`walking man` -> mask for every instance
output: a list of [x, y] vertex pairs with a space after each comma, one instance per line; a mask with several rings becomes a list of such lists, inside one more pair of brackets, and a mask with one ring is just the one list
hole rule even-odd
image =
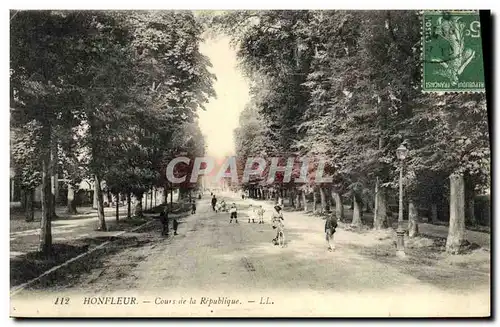
[[330, 214], [328, 214], [325, 224], [325, 232], [326, 240], [328, 244], [328, 251], [332, 251], [335, 247], [334, 240], [334, 234], [336, 230], [337, 226], [337, 219], [334, 212]]
[[216, 198], [214, 194], [211, 200], [211, 206], [212, 204], [213, 211], [217, 211], [216, 210], [217, 199]]
[[160, 214], [160, 221], [162, 225], [162, 230], [161, 235], [164, 236], [168, 236], [168, 231], [169, 233], [168, 226], [169, 219], [168, 216], [168, 209], [165, 207]]

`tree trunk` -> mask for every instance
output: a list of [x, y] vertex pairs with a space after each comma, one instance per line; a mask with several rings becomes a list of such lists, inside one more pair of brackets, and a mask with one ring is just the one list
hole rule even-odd
[[332, 194], [331, 190], [328, 188], [325, 189], [326, 208], [329, 212], [333, 212], [334, 208], [334, 204], [333, 199], [330, 195]]
[[153, 189], [154, 197], [154, 205], [156, 208], [157, 204], [157, 192], [156, 188]]
[[77, 213], [75, 198], [75, 194], [73, 186], [70, 184], [68, 184], [67, 187], [68, 187], [67, 198], [67, 213], [72, 215]]
[[298, 210], [299, 210], [301, 206], [300, 201], [300, 192], [299, 190], [295, 190], [294, 193], [295, 201], [294, 199], [295, 209]]
[[342, 198], [339, 192], [333, 192], [332, 191], [335, 204], [335, 208], [336, 216], [339, 221], [344, 221], [345, 217], [344, 216], [344, 209], [342, 201]]
[[366, 204], [363, 211], [367, 213], [370, 213], [372, 209], [371, 206], [371, 202], [368, 200], [366, 200], [366, 203], [365, 202], [364, 200], [363, 203], [364, 204]]
[[375, 198], [374, 221], [374, 229], [382, 229], [388, 227], [387, 220], [386, 192], [384, 188], [380, 187], [380, 183], [377, 177], [375, 189]]
[[147, 190], [144, 194], [143, 199], [144, 197], [144, 210], [147, 210], [148, 208], [148, 195]]
[[308, 211], [308, 205], [306, 197], [306, 192], [304, 189], [301, 193], [302, 197], [303, 207], [303, 211], [306, 212]]
[[353, 218], [351, 224], [357, 227], [361, 227], [362, 223], [361, 216], [362, 212], [361, 211], [361, 205], [359, 202], [359, 200], [356, 195], [353, 195], [353, 202], [354, 206], [353, 211]]
[[94, 175], [95, 181], [95, 191], [97, 194], [97, 207], [99, 223], [99, 228], [97, 228], [101, 231], [107, 231], [106, 223], [105, 219], [103, 202], [103, 198], [102, 194], [101, 185], [100, 186], [101, 181], [98, 175]]
[[450, 177], [450, 214], [449, 229], [446, 244], [446, 252], [453, 254], [459, 254], [467, 243], [465, 237], [465, 205], [464, 182], [463, 174], [452, 174]]
[[26, 222], [33, 222], [34, 220], [34, 189], [25, 189], [24, 193], [25, 195], [25, 218]]
[[477, 223], [474, 210], [475, 188], [475, 186], [470, 175], [468, 174], [464, 176], [465, 199], [466, 211], [466, 216], [465, 220], [467, 225], [471, 226], [475, 226]]
[[163, 204], [166, 204], [164, 205], [168, 204], [168, 188], [165, 184], [163, 192]]
[[131, 195], [129, 191], [127, 194], [127, 218], [131, 219]]
[[289, 197], [289, 204], [291, 207], [295, 207], [294, 198], [295, 196], [294, 191], [290, 190], [290, 192], [288, 192], [289, 194], [288, 193]]
[[313, 188], [313, 213], [316, 213], [317, 209], [317, 197], [316, 188]]
[[110, 190], [107, 190], [106, 193], [107, 203], [107, 207], [111, 207], [112, 205], [112, 196]]
[[170, 208], [172, 211], [173, 207], [173, 188], [171, 188], [170, 191]]
[[98, 206], [98, 196], [95, 185], [94, 187], [93, 196], [93, 204], [92, 208], [97, 210]]
[[52, 248], [51, 221], [52, 215], [51, 200], [52, 196], [51, 189], [50, 158], [50, 150], [43, 149], [42, 159], [42, 190], [41, 194], [42, 212], [41, 222], [40, 239], [39, 249], [46, 257], [50, 255]]
[[380, 187], [379, 184], [379, 179], [377, 176], [375, 186], [374, 204], [373, 221], [373, 225], [374, 229], [381, 229], [380, 223], [381, 222], [377, 221], [379, 206], [379, 201], [378, 197]]
[[137, 198], [135, 210], [135, 216], [138, 217], [143, 217], [143, 212], [142, 203], [143, 193], [142, 193], [137, 196], [136, 194], [136, 196]]
[[117, 198], [116, 202], [115, 207], [116, 205], [116, 213], [115, 211], [116, 217], [116, 222], [120, 221], [119, 220], [119, 200], [118, 202], [119, 197], [119, 193], [116, 194], [116, 200]]
[[475, 226], [477, 225], [477, 221], [475, 215], [475, 203], [473, 195], [472, 197], [468, 199], [467, 204], [467, 215], [468, 219], [467, 220], [469, 225], [471, 226]]
[[408, 218], [409, 216], [408, 222], [409, 220], [408, 229], [408, 236], [411, 238], [418, 236], [419, 232], [418, 223], [418, 212], [416, 207], [413, 201], [411, 200], [409, 201], [408, 210]]
[[438, 222], [438, 207], [436, 203], [432, 203], [431, 205], [430, 222], [431, 223], [433, 224]]
[[324, 188], [320, 186], [319, 189], [320, 196], [321, 210], [320, 212], [323, 213], [326, 211], [326, 200]]
[[56, 211], [58, 191], [58, 165], [57, 142], [54, 140], [52, 140], [51, 145], [50, 158], [51, 162], [50, 166], [51, 194], [51, 213], [52, 219], [57, 219]]
[[[25, 193], [29, 192], [29, 190], [22, 188], [20, 194], [20, 198], [21, 208], [24, 210], [26, 210], [27, 206], [27, 194]], [[11, 193], [14, 193], [12, 190]], [[12, 182], [14, 182], [13, 180]]]

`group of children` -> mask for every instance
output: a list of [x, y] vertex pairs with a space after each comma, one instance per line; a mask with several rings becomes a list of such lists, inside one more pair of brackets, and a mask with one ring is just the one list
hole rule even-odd
[[257, 207], [250, 204], [249, 207], [248, 222], [249, 224], [252, 220], [252, 223], [255, 223], [256, 218], [257, 219], [259, 224], [264, 224], [264, 214], [265, 210], [264, 210], [262, 205], [261, 205]]
[[[212, 198], [211, 199], [211, 203], [213, 211], [218, 212], [223, 212], [227, 211], [227, 207], [225, 201], [223, 200], [222, 199], [219, 203], [218, 201], [215, 195], [216, 194], [211, 193]], [[234, 203], [233, 204], [234, 206]]]
[[[259, 224], [264, 224], [264, 212], [265, 212], [261, 204], [259, 207], [252, 206], [252, 204], [250, 204], [248, 215], [248, 223], [252, 222], [255, 223], [257, 219]], [[237, 208], [235, 203], [232, 203], [230, 207], [229, 206], [230, 219], [229, 223], [232, 223], [233, 219], [235, 220], [235, 223], [238, 223]], [[216, 211], [217, 213], [217, 208]]]
[[[336, 248], [333, 241], [338, 223], [335, 214], [329, 214], [325, 222], [324, 230], [329, 252]], [[257, 219], [259, 224], [264, 224], [264, 215], [265, 211], [262, 205], [257, 206], [249, 205], [248, 219], [248, 223], [255, 223]], [[273, 229], [277, 229], [278, 234], [280, 229], [279, 227], [283, 228], [281, 220], [283, 220], [282, 207], [281, 201], [278, 201], [278, 203], [275, 207], [275, 212], [273, 212], [272, 219]], [[214, 211], [225, 211], [226, 205], [223, 200], [218, 204], [214, 194], [212, 194], [212, 206]], [[237, 209], [235, 203], [232, 203], [229, 209], [230, 217], [230, 224], [235, 218], [235, 223], [238, 223], [237, 214]], [[195, 201], [192, 201], [192, 214], [196, 214], [196, 206]], [[176, 235], [177, 226], [177, 221], [174, 219], [174, 235]], [[275, 244], [278, 236], [272, 240]], [[168, 233], [168, 223], [165, 231]]]

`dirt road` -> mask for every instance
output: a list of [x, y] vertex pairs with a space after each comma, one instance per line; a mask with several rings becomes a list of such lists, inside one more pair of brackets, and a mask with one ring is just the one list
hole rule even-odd
[[[361, 235], [340, 230], [336, 235], [337, 249], [333, 252], [327, 252], [323, 232], [324, 220], [301, 213], [285, 213], [287, 246], [283, 248], [272, 245], [271, 241], [274, 236], [267, 208], [265, 224], [249, 223], [247, 214], [248, 200], [226, 199], [236, 202], [240, 209], [238, 223], [229, 223], [229, 213], [213, 213], [206, 198], [198, 204], [198, 212], [181, 222], [178, 235], [162, 239], [157, 230], [135, 235], [148, 241], [141, 246], [130, 247], [108, 257], [87, 274], [82, 275], [63, 288], [55, 286], [21, 293], [12, 304], [18, 306], [17, 310], [26, 310], [29, 297], [35, 295], [44, 299], [53, 299], [64, 294], [71, 298], [71, 304], [65, 308], [57, 307], [59, 315], [70, 315], [84, 310], [85, 315], [98, 316], [122, 315], [135, 316], [378, 316], [482, 316], [490, 314], [489, 274], [455, 269], [439, 269], [424, 267], [413, 270], [405, 269], [405, 263], [392, 264], [360, 254], [358, 245], [376, 246], [373, 240]], [[93, 296], [126, 296], [137, 297], [138, 305], [94, 305], [90, 303]], [[39, 314], [55, 309], [47, 300], [35, 308]]]

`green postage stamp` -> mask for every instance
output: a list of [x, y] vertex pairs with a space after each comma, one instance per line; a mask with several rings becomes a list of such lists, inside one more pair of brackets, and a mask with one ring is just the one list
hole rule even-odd
[[484, 92], [485, 88], [482, 44], [479, 15], [478, 11], [423, 11], [422, 56], [423, 65], [422, 78], [422, 92]]

